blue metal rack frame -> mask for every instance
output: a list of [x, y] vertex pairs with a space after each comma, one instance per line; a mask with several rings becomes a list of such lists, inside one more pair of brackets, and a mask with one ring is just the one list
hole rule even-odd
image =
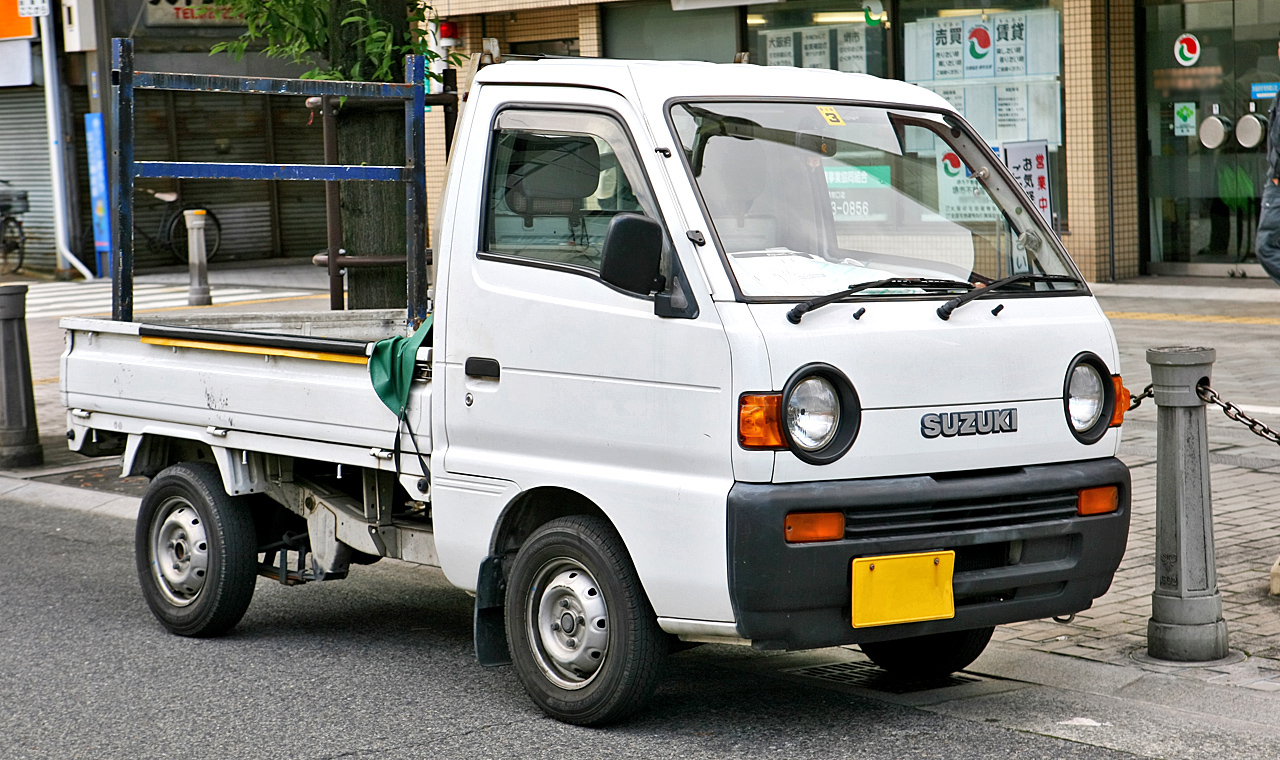
[[[113, 320], [133, 321], [133, 198], [136, 178], [194, 178], [209, 179], [339, 181], [393, 181], [406, 183], [406, 289], [409, 325], [416, 328], [427, 316], [427, 295], [430, 258], [426, 236], [427, 215], [424, 112], [427, 103], [446, 107], [446, 149], [451, 141], [458, 100], [456, 92], [451, 92], [448, 77], [444, 94], [427, 95], [425, 83], [425, 62], [422, 56], [406, 56], [404, 84], [216, 76], [134, 71], [132, 40], [113, 38], [112, 90], [114, 95], [111, 119], [113, 138], [113, 218], [114, 238]], [[270, 164], [134, 161], [135, 138], [134, 91], [141, 89], [313, 96], [397, 99], [405, 101], [405, 166], [380, 166], [327, 164]], [[331, 273], [337, 272], [340, 260], [330, 239], [329, 254]], [[330, 303], [341, 309], [341, 290]]]

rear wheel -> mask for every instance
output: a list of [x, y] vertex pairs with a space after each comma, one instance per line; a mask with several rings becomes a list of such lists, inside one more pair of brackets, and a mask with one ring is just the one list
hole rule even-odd
[[251, 601], [257, 576], [257, 536], [248, 500], [226, 495], [217, 467], [207, 463], [183, 463], [167, 468], [154, 479], [142, 501], [135, 534], [135, 553], [137, 570], [145, 600], [157, 619], [170, 631], [182, 636], [203, 637], [220, 635], [234, 626], [242, 617]]
[[[170, 220], [167, 233], [171, 253], [180, 262], [185, 263], [189, 262], [188, 241], [188, 234], [184, 214], [179, 213]], [[214, 212], [206, 209], [206, 222], [204, 230], [206, 253], [206, 262], [212, 261], [219, 252], [221, 241], [221, 227], [220, 222]]]
[[619, 534], [605, 519], [592, 516], [572, 516], [549, 521], [524, 543], [515, 559], [508, 582], [505, 609], [508, 644], [517, 674], [533, 701], [550, 717], [580, 725], [601, 725], [618, 721], [641, 709], [659, 682], [667, 651], [667, 640], [658, 624]]
[[968, 666], [981, 654], [989, 642], [994, 630], [993, 626], [971, 630], [942, 633], [883, 642], [861, 644], [860, 648], [874, 663], [891, 674], [909, 680], [925, 680], [943, 678]]
[[25, 252], [25, 234], [20, 220], [12, 217], [6, 217], [0, 224], [0, 275], [11, 274], [21, 269]]

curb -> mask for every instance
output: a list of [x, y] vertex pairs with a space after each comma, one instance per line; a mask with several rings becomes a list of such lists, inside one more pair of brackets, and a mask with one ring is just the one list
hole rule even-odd
[[13, 501], [32, 506], [65, 509], [127, 520], [136, 520], [140, 505], [140, 498], [86, 489], [0, 476], [0, 501]]

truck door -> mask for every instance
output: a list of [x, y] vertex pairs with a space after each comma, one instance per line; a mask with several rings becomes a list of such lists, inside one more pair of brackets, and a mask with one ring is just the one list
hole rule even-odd
[[[472, 104], [476, 128], [467, 147], [465, 176], [459, 178], [458, 213], [448, 257], [444, 300], [446, 472], [513, 480], [524, 490], [547, 484], [573, 489], [601, 505], [618, 526], [657, 609], [661, 585], [692, 598], [687, 606], [730, 614], [724, 592], [724, 496], [732, 480], [730, 461], [734, 415], [727, 339], [688, 249], [683, 268], [695, 282], [689, 296], [699, 301], [696, 318], [656, 316], [654, 300], [607, 286], [599, 277], [601, 245], [612, 216], [626, 211], [669, 220], [656, 194], [643, 161], [659, 161], [642, 128], [630, 129], [626, 100], [597, 91], [581, 91], [591, 104], [565, 105], [568, 88], [488, 87]], [[462, 210], [474, 200], [482, 205], [478, 224], [461, 223]], [[676, 256], [673, 239], [688, 247], [682, 229], [667, 230], [667, 257]], [[708, 595], [690, 585], [690, 571], [710, 580]], [[661, 559], [685, 551], [699, 555], [672, 562]], [[711, 545], [686, 546], [693, 532]], [[542, 107], [525, 96], [556, 99]], [[631, 530], [632, 519], [657, 528]], [[484, 156], [483, 188], [480, 183], [478, 156]]]

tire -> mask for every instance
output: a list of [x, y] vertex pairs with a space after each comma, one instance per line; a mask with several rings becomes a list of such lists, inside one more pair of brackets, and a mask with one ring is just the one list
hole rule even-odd
[[659, 683], [667, 653], [667, 637], [659, 626], [620, 536], [605, 519], [594, 516], [572, 516], [551, 520], [536, 531], [519, 550], [508, 577], [505, 608], [507, 639], [515, 670], [530, 697], [549, 717], [576, 725], [597, 726], [620, 721], [642, 708]]
[[993, 626], [971, 630], [943, 633], [882, 642], [861, 644], [860, 648], [875, 664], [893, 675], [908, 680], [931, 680], [943, 678], [963, 669], [972, 663], [982, 653], [989, 642], [994, 631]]
[[21, 268], [25, 252], [25, 234], [20, 220], [12, 217], [5, 217], [0, 224], [0, 275], [12, 274]]
[[[185, 264], [189, 261], [187, 229], [184, 216], [180, 211], [176, 216], [172, 217], [166, 231], [166, 238], [169, 242], [169, 247], [172, 254], [178, 261]], [[218, 253], [221, 245], [221, 227], [219, 219], [213, 211], [206, 210], [205, 240], [206, 244], [206, 263], [212, 261]]]
[[191, 637], [218, 636], [235, 626], [246, 612], [253, 595], [257, 573], [257, 537], [248, 499], [226, 495], [217, 467], [209, 463], [183, 463], [167, 468], [155, 477], [142, 500], [135, 535], [135, 553], [137, 570], [144, 597], [155, 617], [173, 634]]

